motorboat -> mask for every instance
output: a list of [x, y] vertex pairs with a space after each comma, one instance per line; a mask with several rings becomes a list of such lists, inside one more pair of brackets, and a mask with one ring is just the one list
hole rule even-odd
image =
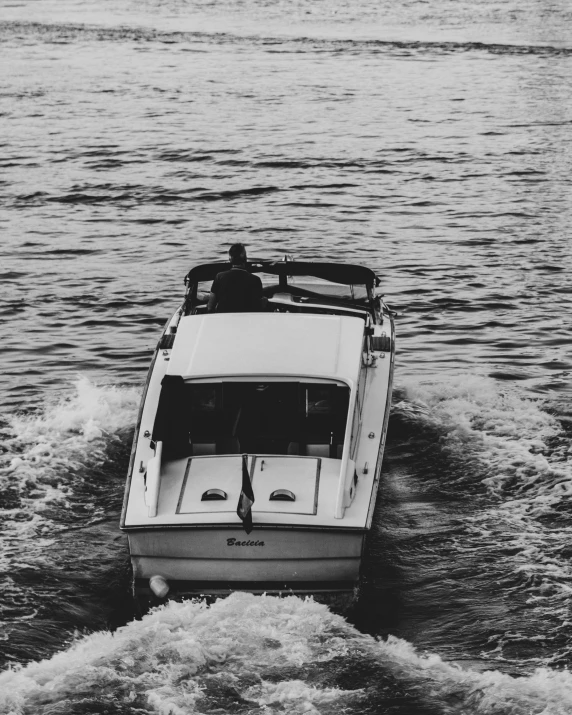
[[380, 477], [391, 399], [395, 351], [394, 313], [385, 305], [376, 273], [364, 266], [287, 260], [253, 260], [247, 269], [261, 277], [266, 306], [258, 313], [207, 313], [209, 289], [216, 274], [229, 268], [229, 263], [211, 263], [193, 267], [186, 277], [186, 292], [182, 303], [169, 320], [159, 340], [148, 375], [135, 432], [120, 526], [128, 538], [136, 598], [223, 594], [235, 590], [272, 593], [352, 593], [358, 584], [365, 537], [371, 526]]

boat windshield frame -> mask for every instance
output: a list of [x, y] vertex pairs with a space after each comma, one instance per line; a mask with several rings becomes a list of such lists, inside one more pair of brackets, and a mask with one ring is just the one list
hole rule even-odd
[[[358, 307], [370, 311], [374, 310], [375, 289], [380, 285], [380, 278], [370, 269], [361, 265], [299, 261], [275, 261], [254, 259], [246, 264], [250, 273], [277, 277], [276, 284], [264, 285], [263, 294], [270, 299], [276, 294], [288, 293], [304, 300], [315, 298], [334, 307], [339, 306]], [[199, 284], [215, 280], [216, 274], [230, 269], [230, 262], [218, 262], [196, 266], [187, 273], [185, 280], [187, 291], [185, 314], [205, 301], [199, 289]], [[334, 295], [329, 291], [320, 292], [320, 284], [300, 285], [296, 278], [318, 279], [330, 284], [348, 287], [351, 295]], [[361, 288], [362, 297], [354, 297], [354, 286]]]

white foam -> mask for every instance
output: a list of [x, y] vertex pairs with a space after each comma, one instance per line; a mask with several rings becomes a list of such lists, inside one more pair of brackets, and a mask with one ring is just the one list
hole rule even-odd
[[281, 712], [314, 712], [315, 704], [334, 700], [338, 691], [307, 684], [300, 680], [274, 683], [260, 679], [260, 672], [331, 658], [346, 647], [343, 637], [331, 635], [332, 624], [348, 625], [322, 605], [293, 597], [282, 599], [238, 593], [209, 607], [199, 602], [172, 603], [149, 614], [140, 622], [133, 622], [113, 633], [100, 633], [83, 638], [70, 649], [47, 660], [0, 674], [0, 713], [22, 713], [42, 703], [44, 707], [87, 693], [95, 697], [102, 689], [130, 700], [135, 704], [150, 706], [157, 712], [176, 715], [192, 712], [196, 701], [204, 696], [205, 685], [222, 678], [222, 682], [237, 688], [245, 699], [272, 712], [275, 705]]
[[568, 715], [572, 712], [572, 675], [567, 671], [557, 671], [546, 668], [536, 669], [532, 675], [523, 677], [514, 677], [496, 670], [480, 672], [444, 661], [437, 655], [419, 655], [412, 645], [400, 639], [391, 636], [384, 642], [380, 642], [378, 647], [385, 663], [402, 682], [409, 682], [411, 688], [417, 692], [430, 693], [439, 701], [449, 706], [444, 712], [469, 714], [498, 715]]
[[568, 443], [556, 447], [549, 442], [563, 433], [557, 419], [543, 410], [543, 403], [526, 398], [509, 389], [500, 390], [497, 382], [481, 377], [463, 376], [429, 384], [412, 383], [407, 386], [408, 397], [415, 403], [421, 401], [422, 409], [417, 411], [419, 418], [442, 432], [441, 445], [445, 451], [468, 462], [472, 459], [478, 460], [481, 478], [490, 493], [502, 498], [506, 509], [523, 516], [539, 516], [550, 513], [550, 508], [572, 493], [572, 465]]
[[249, 689], [245, 694], [246, 698], [254, 701], [261, 707], [275, 709], [289, 713], [307, 713], [312, 714], [321, 712], [320, 707], [339, 701], [342, 694], [340, 690], [333, 688], [321, 688], [310, 685], [300, 680], [288, 680], [277, 683], [263, 683], [259, 686]]
[[31, 415], [13, 414], [3, 415], [7, 424], [2, 431], [5, 435], [3, 446], [5, 450], [0, 459], [0, 488], [14, 494], [18, 503], [11, 509], [2, 510], [7, 529], [3, 543], [14, 548], [14, 540], [25, 546], [27, 562], [33, 563], [33, 552], [40, 553], [50, 542], [44, 537], [58, 530], [59, 525], [47, 517], [52, 508], [68, 508], [70, 496], [81, 479], [82, 471], [101, 463], [105, 456], [105, 448], [110, 441], [118, 438], [118, 432], [133, 424], [139, 397], [136, 390], [109, 386], [97, 386], [84, 377], [80, 377], [74, 382], [73, 393]]
[[[21, 715], [31, 712], [47, 712], [63, 702], [93, 701], [127, 705], [138, 711], [150, 711], [168, 715], [187, 715], [193, 712], [227, 712], [238, 699], [250, 712], [277, 713], [359, 712], [365, 693], [359, 688], [344, 690], [331, 685], [332, 662], [342, 669], [359, 668], [361, 660], [378, 664], [379, 673], [370, 677], [373, 688], [388, 675], [421, 702], [442, 705], [443, 712], [497, 715], [562, 715], [572, 712], [572, 674], [543, 668], [528, 677], [515, 678], [497, 671], [480, 672], [445, 662], [435, 654], [421, 655], [409, 643], [394, 637], [381, 642], [358, 632], [346, 621], [310, 599], [270, 597], [236, 593], [209, 606], [199, 602], [171, 603], [113, 633], [95, 633], [76, 642], [70, 649], [48, 660], [0, 673], [0, 714]], [[383, 707], [383, 686], [376, 691]]]
[[562, 546], [572, 540], [572, 526], [569, 519], [555, 521], [559, 516], [558, 508], [566, 505], [572, 492], [572, 466], [569, 439], [564, 435], [560, 422], [545, 410], [545, 402], [527, 398], [512, 388], [501, 386], [493, 380], [475, 376], [462, 376], [427, 383], [411, 382], [405, 387], [410, 402], [396, 408], [404, 410], [406, 416], [439, 433], [439, 447], [454, 460], [461, 477], [447, 485], [462, 492], [468, 485], [481, 483], [492, 499], [466, 518], [468, 532], [455, 544], [459, 551], [485, 552], [493, 545], [501, 545], [507, 555], [504, 563], [497, 564], [519, 576], [515, 589], [529, 592], [530, 603], [539, 603], [562, 620], [566, 620], [572, 580], [572, 569], [568, 555], [561, 555]]

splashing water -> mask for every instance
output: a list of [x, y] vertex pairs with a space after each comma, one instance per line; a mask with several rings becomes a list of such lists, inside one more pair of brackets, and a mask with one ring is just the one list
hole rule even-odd
[[[62, 518], [62, 510], [73, 510], [73, 494], [81, 482], [86, 469], [104, 461], [106, 447], [119, 437], [119, 433], [133, 424], [138, 397], [136, 390], [96, 386], [83, 376], [74, 383], [75, 394], [33, 415], [8, 415], [1, 435], [3, 453], [0, 459], [0, 489], [3, 495], [4, 518], [19, 539], [30, 538], [37, 539], [36, 546], [42, 548], [49, 544], [49, 536], [58, 526], [52, 517], [54, 508], [58, 509], [58, 516]], [[97, 509], [93, 503], [83, 506], [82, 511], [90, 513], [90, 518], [97, 518]], [[66, 518], [60, 526], [66, 527]]]
[[[524, 679], [493, 672], [478, 673], [443, 662], [438, 656], [419, 655], [410, 644], [392, 637], [383, 643], [359, 633], [341, 617], [309, 599], [268, 597], [237, 593], [210, 606], [200, 602], [171, 603], [113, 633], [98, 633], [82, 639], [53, 658], [0, 674], [0, 714], [9, 715], [56, 712], [159, 713], [166, 715], [215, 712], [270, 713], [351, 713], [380, 712], [379, 708], [393, 702], [393, 713], [487, 713], [491, 715], [563, 715], [572, 709], [572, 675], [541, 670]], [[403, 709], [395, 707], [400, 690]], [[405, 687], [416, 696], [402, 697]]]
[[[557, 419], [544, 412], [539, 402], [526, 399], [507, 389], [501, 391], [495, 381], [480, 377], [461, 376], [443, 383], [428, 385], [413, 382], [407, 386], [407, 397], [415, 404], [424, 408], [423, 420], [440, 430], [442, 447], [452, 454], [462, 455], [465, 460], [471, 457], [476, 458], [488, 474], [483, 481], [491, 493], [501, 496], [514, 491], [522, 491], [525, 485], [553, 473], [559, 477], [572, 475], [565, 469], [571, 465], [556, 464], [563, 461], [562, 445], [557, 449], [547, 441], [561, 434], [562, 428]], [[537, 517], [551, 503], [540, 499], [534, 506]]]
[[[555, 647], [551, 659], [554, 663], [564, 662], [570, 656], [568, 608], [572, 587], [572, 570], [570, 563], [572, 472], [570, 439], [559, 420], [545, 411], [544, 402], [524, 398], [509, 389], [500, 390], [497, 383], [484, 377], [464, 377], [428, 384], [412, 382], [406, 388], [407, 400], [395, 405], [395, 414], [436, 436], [438, 449], [457, 466], [437, 475], [441, 491], [461, 495], [465, 494], [472, 499], [472, 510], [464, 516], [465, 528], [461, 537], [454, 540], [455, 553], [479, 561], [502, 582], [506, 599], [512, 609], [533, 606], [536, 617], [544, 619], [544, 627], [538, 633], [538, 621], [523, 623], [521, 628], [494, 635], [491, 640], [496, 658], [509, 657], [511, 647], [518, 642], [529, 642], [532, 661], [547, 661], [543, 647], [550, 643]], [[494, 566], [485, 564], [485, 554], [489, 561], [494, 560]]]
[[[89, 609], [83, 604], [90, 581], [96, 586], [99, 571], [112, 569], [110, 563], [118, 555], [112, 553], [123, 478], [127, 432], [133, 423], [138, 396], [135, 390], [112, 387], [98, 387], [83, 377], [76, 380], [74, 394], [34, 414], [6, 414], [1, 434], [3, 451], [0, 455], [0, 496], [2, 520], [2, 534], [0, 556], [0, 580], [3, 592], [0, 615], [7, 619], [5, 651], [10, 658], [27, 659], [46, 648], [49, 653], [69, 637], [69, 630], [90, 622]], [[98, 606], [94, 597], [91, 616], [93, 623], [106, 623], [106, 618], [98, 618]], [[105, 522], [113, 514], [113, 532], [107, 536]], [[38, 619], [37, 643], [34, 647], [34, 619]], [[65, 604], [65, 592], [71, 601]]]

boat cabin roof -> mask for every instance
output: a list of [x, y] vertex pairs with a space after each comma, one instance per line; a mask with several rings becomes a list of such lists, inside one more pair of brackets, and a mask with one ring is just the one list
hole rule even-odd
[[356, 385], [360, 369], [364, 334], [364, 322], [361, 318], [348, 316], [278, 313], [215, 313], [183, 317], [180, 321], [169, 362], [167, 374], [181, 376], [186, 379], [222, 377], [306, 377], [334, 380]]

